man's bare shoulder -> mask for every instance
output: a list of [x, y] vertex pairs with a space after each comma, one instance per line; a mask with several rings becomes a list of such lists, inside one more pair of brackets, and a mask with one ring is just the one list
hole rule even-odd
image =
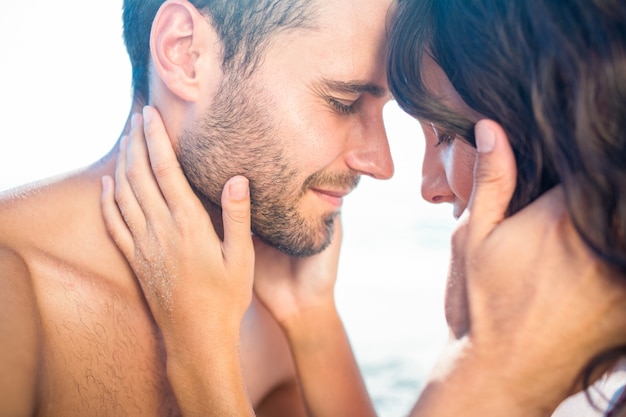
[[95, 236], [96, 230], [102, 235], [106, 232], [97, 228], [101, 216], [99, 206], [100, 183], [90, 177], [88, 173], [74, 173], [61, 175], [0, 192], [0, 245], [11, 249], [24, 256], [27, 266], [32, 263], [27, 249], [37, 248], [54, 252], [63, 246], [63, 237], [83, 238], [85, 233]]
[[21, 236], [30, 235], [36, 231], [43, 232], [38, 228], [37, 219], [42, 219], [54, 212], [64, 203], [60, 197], [60, 185], [53, 183], [38, 182], [21, 186], [0, 192], [0, 244], [17, 250]]
[[[14, 251], [4, 246], [0, 246], [0, 301], [0, 310], [1, 314], [11, 309], [18, 309], [35, 308], [34, 301], [34, 295], [31, 278], [27, 265], [23, 258]], [[11, 316], [13, 322], [19, 317]]]
[[37, 310], [29, 272], [26, 263], [17, 253], [5, 247], [0, 247], [0, 353], [0, 416], [20, 416], [32, 415], [36, 402], [36, 389], [40, 351], [40, 339]]

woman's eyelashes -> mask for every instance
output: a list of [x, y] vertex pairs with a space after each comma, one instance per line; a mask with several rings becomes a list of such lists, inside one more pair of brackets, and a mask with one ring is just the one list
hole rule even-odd
[[435, 146], [437, 146], [450, 143], [455, 139], [456, 135], [452, 133], [446, 133], [442, 132], [437, 135], [437, 142]]
[[456, 134], [449, 132], [447, 132], [440, 128], [434, 127], [436, 126], [432, 123], [431, 122], [431, 127], [437, 139], [437, 144], [436, 142], [435, 146], [439, 146], [443, 144], [447, 144], [452, 142], [455, 138]]

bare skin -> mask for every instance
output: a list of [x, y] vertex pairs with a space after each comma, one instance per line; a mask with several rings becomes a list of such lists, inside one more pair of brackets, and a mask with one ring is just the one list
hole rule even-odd
[[[595, 258], [576, 233], [567, 215], [560, 188], [552, 190], [512, 217], [505, 219], [504, 215], [515, 184], [514, 159], [503, 130], [494, 122], [484, 120], [477, 123], [478, 150], [472, 195], [464, 218], [452, 239], [452, 253], [446, 300], [446, 315], [452, 331], [451, 342], [438, 363], [413, 412], [417, 415], [469, 415], [467, 409], [475, 410], [475, 415], [550, 416], [563, 400], [581, 388], [581, 373], [586, 364], [599, 353], [624, 343], [626, 324], [626, 288], [624, 280]], [[441, 401], [442, 395], [459, 401]]]
[[[167, 334], [163, 335], [145, 297], [130, 264], [109, 235], [102, 219], [100, 200], [103, 177], [115, 175], [119, 143], [102, 160], [86, 168], [58, 178], [3, 193], [0, 202], [0, 416], [90, 416], [94, 415], [169, 416], [184, 414], [177, 402], [180, 392], [172, 390], [167, 375], [175, 370], [174, 362], [166, 361]], [[264, 110], [262, 122], [271, 123], [271, 134], [254, 140], [279, 148], [290, 173], [286, 190], [304, 190], [297, 206], [298, 214], [314, 225], [335, 212], [342, 197], [350, 192], [354, 184], [332, 187], [318, 181], [316, 190], [303, 188], [304, 181], [316, 173], [355, 178], [363, 174], [382, 179], [391, 177], [393, 169], [381, 112], [389, 98], [384, 69], [385, 17], [392, 2], [385, 0], [367, 2], [318, 0], [315, 29], [279, 32], [267, 48], [254, 74], [248, 78], [251, 88], [241, 93], [251, 103], [272, 103], [252, 110]], [[218, 34], [210, 21], [186, 0], [166, 0], [152, 24], [150, 98], [161, 111], [175, 150], [180, 150], [182, 132], [191, 130], [208, 112], [224, 77]], [[209, 345], [213, 357], [226, 350], [237, 355], [230, 365], [241, 369], [246, 398], [259, 415], [298, 416], [307, 415], [297, 387], [296, 372], [289, 346], [278, 324], [263, 304], [253, 297], [245, 306], [240, 331], [232, 331], [233, 343]], [[234, 321], [242, 318], [201, 304], [199, 312]], [[236, 173], [250, 162], [227, 159], [222, 165]], [[218, 193], [211, 215], [216, 228], [221, 228]], [[167, 257], [160, 257], [159, 274], [171, 278]], [[264, 176], [253, 170], [247, 173], [252, 186], [262, 182]], [[186, 230], [207, 231], [200, 224], [187, 224]], [[212, 185], [221, 190], [226, 181], [218, 177]], [[320, 245], [326, 236], [317, 232], [314, 243]], [[166, 287], [154, 287], [149, 299]], [[202, 132], [188, 140], [203, 141]], [[134, 102], [135, 111], [145, 103]], [[175, 295], [164, 294], [163, 301]], [[122, 131], [129, 131], [130, 120]], [[359, 12], [347, 14], [354, 7]], [[254, 162], [263, 160], [256, 154]]]
[[[468, 205], [472, 193], [473, 181], [472, 173], [476, 157], [476, 149], [466, 141], [458, 137], [439, 143], [441, 133], [437, 127], [428, 122], [421, 122], [425, 137], [425, 150], [422, 168], [422, 197], [433, 204], [448, 203], [453, 205], [455, 217], [461, 216]], [[592, 268], [601, 268], [594, 262], [590, 262], [591, 259], [567, 220], [558, 223], [558, 217], [563, 210], [560, 198], [553, 202], [551, 197], [546, 197], [547, 202], [537, 203], [546, 207], [538, 214], [533, 212], [519, 216], [521, 221], [531, 222], [534, 216], [552, 216], [558, 231], [547, 230], [545, 232], [563, 236], [561, 246], [568, 249], [561, 256], [572, 259], [572, 265], [579, 272], [574, 276], [582, 280], [586, 273], [590, 280], [599, 273]], [[446, 105], [471, 120], [477, 121], [486, 118], [466, 105], [443, 71], [432, 58], [426, 56], [424, 62], [424, 77], [430, 89], [445, 98]], [[584, 392], [568, 399], [567, 407], [560, 407], [553, 416], [567, 416], [571, 414], [566, 409], [576, 408], [578, 415], [598, 414], [596, 407], [607, 409], [609, 399], [613, 396], [623, 377], [614, 373], [617, 369], [611, 369], [611, 384], [605, 378], [589, 390], [598, 398], [592, 406]], [[456, 337], [462, 337], [467, 331], [469, 318], [465, 311], [460, 311], [466, 303], [465, 298], [459, 297], [454, 288], [464, 289], [462, 285], [455, 287], [454, 283], [463, 279], [453, 272], [449, 278], [449, 286], [447, 307], [448, 321]], [[526, 291], [530, 298], [534, 290], [541, 294], [546, 293], [536, 288], [540, 285], [546, 285], [545, 281], [535, 282], [530, 275], [527, 279], [509, 283], [505, 286], [497, 282], [491, 283], [488, 288], [494, 288], [494, 302], [501, 302], [512, 311], [525, 305], [509, 305], [506, 297], [507, 291]], [[506, 269], [518, 268], [520, 264], [534, 265], [540, 260], [536, 258], [527, 258], [521, 253], [502, 254], [502, 272], [494, 276], [505, 273]], [[556, 293], [564, 294], [580, 283], [572, 277], [570, 281], [561, 281], [562, 288], [550, 283]], [[578, 318], [580, 324], [586, 321], [590, 327], [602, 321], [601, 317], [586, 316]], [[467, 233], [465, 224], [457, 233], [456, 239], [462, 239]], [[590, 292], [587, 302], [597, 303], [596, 297]], [[546, 268], [556, 268], [556, 259], [555, 265], [545, 264]], [[563, 316], [564, 324], [568, 323], [567, 316]], [[535, 329], [537, 335], [541, 333], [540, 329]], [[456, 258], [461, 260], [462, 252]], [[573, 255], [580, 252], [580, 258]], [[557, 189], [552, 193], [561, 193]], [[602, 297], [601, 291], [596, 296]], [[540, 246], [540, 240], [535, 243]], [[499, 246], [494, 244], [494, 250]], [[483, 264], [478, 260], [478, 266]]]
[[[548, 416], [564, 398], [580, 388], [578, 378], [585, 363], [598, 352], [623, 341], [626, 327], [626, 291], [594, 258], [578, 238], [569, 223], [559, 190], [554, 190], [512, 218], [503, 220], [515, 181], [514, 160], [501, 128], [490, 122], [481, 122], [478, 137], [493, 137], [493, 148], [484, 145], [478, 156], [475, 186], [467, 217], [453, 237], [448, 317], [457, 337], [452, 339], [412, 412], [411, 416]], [[152, 115], [145, 125], [147, 148], [141, 131], [135, 128], [130, 136], [141, 156], [133, 159], [144, 176], [127, 179], [120, 167], [116, 187], [125, 190], [114, 197], [109, 184], [103, 194], [103, 211], [111, 232], [133, 265], [139, 246], [142, 256], [168, 253], [171, 261], [191, 274], [176, 278], [177, 295], [165, 310], [163, 302], [151, 304], [164, 334], [188, 336], [171, 338], [173, 344], [167, 344], [168, 360], [176, 364], [177, 373], [169, 373], [171, 384], [183, 387], [194, 381], [186, 399], [191, 415], [227, 415], [228, 410], [237, 410], [236, 415], [253, 415], [243, 394], [211, 383], [217, 376], [230, 375], [232, 386], [240, 385], [241, 373], [228, 366], [198, 367], [205, 356], [207, 338], [235, 345], [237, 338], [232, 332], [233, 320], [228, 325], [196, 315], [190, 303], [208, 304], [198, 298], [213, 299], [226, 280], [232, 286], [240, 285], [239, 297], [244, 305], [250, 294], [250, 281], [235, 268], [225, 268], [221, 274], [206, 273], [195, 260], [200, 258], [159, 244], [168, 233], [182, 239], [180, 231], [159, 230], [156, 241], [132, 230], [118, 213], [131, 201], [156, 225], [160, 221], [153, 204], [140, 205], [125, 181], [135, 182], [133, 190], [148, 190], [159, 198], [183, 197], [185, 181], [168, 146], [165, 133]], [[337, 243], [317, 258], [302, 260], [289, 259], [269, 264], [257, 260], [254, 290], [285, 332], [295, 359], [305, 404], [311, 416], [374, 415], [334, 306], [332, 291], [336, 275]], [[248, 200], [229, 201], [224, 193], [225, 218], [232, 210], [243, 233], [236, 232], [221, 245], [214, 238], [214, 251], [228, 255], [224, 247], [249, 247], [250, 237], [245, 231]], [[150, 288], [154, 275], [137, 273], [144, 288]], [[200, 241], [184, 247], [195, 252], [207, 250]], [[521, 260], [519, 269], [510, 270], [510, 255]], [[184, 321], [172, 320], [163, 310], [186, 316]], [[159, 301], [161, 293], [151, 291], [147, 297]], [[200, 235], [187, 234], [186, 240], [192, 241]], [[228, 364], [237, 362], [237, 355], [231, 355]], [[209, 329], [213, 334], [198, 332], [197, 328]], [[169, 168], [154, 170], [155, 162], [160, 166]], [[167, 180], [157, 173], [167, 172]], [[195, 199], [187, 190], [187, 200]], [[215, 408], [217, 398], [223, 408]], [[257, 254], [270, 249], [257, 248]], [[149, 175], [151, 163], [155, 174]]]
[[[242, 319], [251, 299], [254, 267], [254, 303], [262, 302], [288, 338], [309, 415], [374, 415], [373, 407], [365, 389], [335, 305], [333, 293], [339, 256], [341, 229], [330, 247], [321, 254], [306, 258], [290, 258], [256, 239], [254, 251], [250, 234], [249, 199], [246, 186], [240, 190], [242, 198], [234, 199], [230, 192], [234, 184], [247, 185], [246, 179], [238, 176], [227, 183], [223, 194], [224, 242], [220, 241], [210, 225], [210, 220], [184, 179], [168, 140], [151, 140], [146, 145], [140, 128], [131, 131], [128, 149], [123, 141], [115, 177], [115, 195], [111, 178], [103, 179], [103, 213], [112, 236], [135, 270], [158, 324], [164, 332], [167, 351], [168, 377], [175, 382], [174, 391], [186, 415], [248, 415], [252, 413], [243, 385], [245, 364], [239, 365], [240, 330], [248, 327]], [[155, 110], [147, 107], [146, 129], [148, 137], [163, 139], [164, 128]], [[206, 384], [217, 379], [227, 382], [219, 387], [230, 395], [205, 395]], [[161, 269], [155, 259], [165, 259], [169, 267]], [[185, 219], [197, 219], [202, 212], [201, 220], [190, 227]], [[218, 354], [222, 359], [215, 363], [203, 360]], [[193, 305], [207, 307], [191, 310], [179, 308]], [[286, 387], [285, 395], [299, 389], [295, 386]], [[337, 352], [337, 356], [326, 356], [328, 351]], [[246, 340], [241, 340], [241, 347], [245, 348]], [[321, 380], [327, 381], [326, 385], [317, 384]], [[123, 208], [119, 212], [115, 201]]]
[[[1, 306], [0, 321], [1, 339], [0, 416], [88, 416], [97, 415], [172, 416], [181, 414], [167, 378], [163, 338], [131, 269], [106, 231], [100, 210], [101, 177], [109, 172], [105, 167], [115, 165], [113, 161], [48, 185], [40, 185], [5, 193], [0, 204]], [[261, 411], [285, 387], [294, 384], [295, 374], [287, 344], [278, 327], [262, 305], [255, 301], [247, 310], [243, 323], [240, 356], [247, 384], [246, 391], [252, 405]], [[293, 400], [287, 415], [305, 415], [302, 405]], [[38, 233], [25, 233], [25, 225]]]

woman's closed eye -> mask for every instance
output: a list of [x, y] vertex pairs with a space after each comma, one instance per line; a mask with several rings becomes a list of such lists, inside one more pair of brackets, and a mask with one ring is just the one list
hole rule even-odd
[[455, 139], [456, 135], [455, 133], [447, 132], [441, 129], [437, 129], [433, 123], [431, 123], [431, 127], [434, 133], [437, 138], [437, 142], [434, 146], [439, 146], [443, 144], [449, 144]]

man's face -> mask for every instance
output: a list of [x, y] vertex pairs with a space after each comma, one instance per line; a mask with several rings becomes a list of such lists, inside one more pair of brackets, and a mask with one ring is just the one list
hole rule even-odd
[[252, 76], [244, 80], [238, 79], [237, 74], [227, 74], [216, 97], [195, 126], [180, 137], [179, 158], [191, 184], [205, 200], [218, 204], [224, 182], [236, 174], [243, 174], [250, 180], [252, 201], [252, 227], [255, 234], [268, 243], [291, 255], [308, 256], [322, 251], [332, 239], [334, 218], [339, 214], [343, 198], [357, 185], [360, 175], [364, 174], [383, 179], [391, 178], [393, 167], [382, 118], [382, 108], [389, 98], [385, 74], [385, 20], [390, 2], [385, 0], [331, 2], [319, 0], [320, 8], [312, 29], [293, 30], [276, 35]]

